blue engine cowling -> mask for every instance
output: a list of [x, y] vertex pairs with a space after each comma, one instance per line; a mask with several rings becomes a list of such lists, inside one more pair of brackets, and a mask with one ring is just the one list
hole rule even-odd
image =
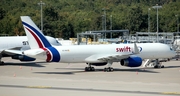
[[103, 66], [107, 64], [107, 62], [102, 62], [104, 63], [86, 63], [88, 64], [96, 66]]
[[137, 67], [141, 66], [142, 62], [142, 58], [141, 58], [137, 56], [130, 56], [130, 57], [126, 59], [122, 59], [120, 62], [122, 66], [133, 67]]
[[22, 61], [33, 61], [37, 59], [33, 58], [23, 55], [15, 55], [11, 57], [13, 58], [11, 59], [16, 59]]

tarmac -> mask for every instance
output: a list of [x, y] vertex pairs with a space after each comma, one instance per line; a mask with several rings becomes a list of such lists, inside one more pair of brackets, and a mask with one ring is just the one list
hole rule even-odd
[[105, 66], [95, 66], [96, 71], [92, 72], [85, 72], [84, 69], [87, 65], [83, 63], [70, 63], [72, 64], [64, 63], [46, 63], [42, 61], [38, 60], [34, 62], [23, 62], [9, 58], [4, 58], [2, 59], [5, 63], [5, 65], [0, 66], [0, 96], [180, 96], [180, 61], [173, 60], [168, 62], [163, 62], [163, 65], [165, 65], [165, 68], [155, 69], [150, 67], [146, 68], [141, 67], [135, 68], [131, 68], [122, 66], [117, 62], [113, 63], [114, 72], [104, 72], [103, 70]]

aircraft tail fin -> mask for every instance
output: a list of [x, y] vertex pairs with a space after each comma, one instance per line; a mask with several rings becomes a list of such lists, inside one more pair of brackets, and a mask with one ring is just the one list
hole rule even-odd
[[31, 19], [29, 16], [21, 16], [22, 23], [28, 39], [29, 43], [31, 49], [42, 48], [50, 47], [52, 46], [49, 42], [44, 35], [36, 25]]

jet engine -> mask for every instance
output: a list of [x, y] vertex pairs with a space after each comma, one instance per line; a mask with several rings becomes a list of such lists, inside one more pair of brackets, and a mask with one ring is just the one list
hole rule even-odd
[[13, 58], [11, 59], [16, 59], [22, 61], [33, 61], [37, 59], [33, 58], [23, 55], [15, 55], [11, 57]]
[[86, 63], [88, 64], [96, 66], [103, 66], [107, 64], [107, 62], [99, 63], [100, 62], [96, 63]]
[[133, 67], [137, 67], [141, 66], [142, 62], [142, 59], [140, 57], [136, 56], [130, 56], [130, 57], [126, 59], [122, 59], [120, 62], [120, 63], [122, 66]]

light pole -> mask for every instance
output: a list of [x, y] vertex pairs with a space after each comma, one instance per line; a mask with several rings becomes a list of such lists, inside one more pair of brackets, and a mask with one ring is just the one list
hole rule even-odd
[[44, 4], [41, 0], [40, 3], [37, 4], [41, 6], [41, 31], [43, 34], [43, 18], [42, 9], [42, 5], [45, 5], [45, 2]]
[[177, 32], [179, 32], [179, 19], [178, 15], [174, 15], [177, 17]]
[[148, 32], [150, 32], [150, 10], [152, 9], [148, 8]]
[[[111, 27], [110, 25], [111, 32], [112, 30], [112, 15], [110, 15], [110, 23]], [[111, 40], [112, 38], [112, 32], [111, 33]]]
[[150, 31], [150, 12], [151, 8], [148, 8], [148, 33], [149, 43], [150, 41], [150, 33], [149, 35]]
[[105, 8], [101, 9], [104, 11], [104, 26], [105, 36], [105, 40], [106, 38], [106, 9]]
[[[102, 30], [104, 30], [104, 15], [102, 15]], [[102, 37], [104, 42], [104, 33], [102, 33], [101, 35], [101, 39]]]
[[102, 16], [102, 30], [104, 30], [104, 15], [100, 15]]
[[158, 6], [158, 4], [155, 4], [157, 5], [152, 7], [152, 8], [157, 9], [157, 42], [159, 42], [158, 31], [159, 31], [158, 28], [158, 9], [161, 8], [162, 8], [162, 6]]

